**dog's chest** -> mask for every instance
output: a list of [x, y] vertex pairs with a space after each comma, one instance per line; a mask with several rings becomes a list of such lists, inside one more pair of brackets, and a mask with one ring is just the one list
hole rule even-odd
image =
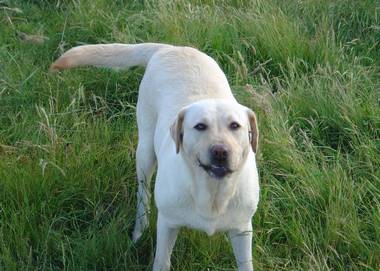
[[242, 197], [237, 196], [231, 199], [227, 206], [220, 212], [212, 209], [212, 204], [197, 204], [191, 196], [184, 194], [179, 194], [168, 197], [156, 197], [156, 203], [159, 210], [160, 214], [164, 216], [168, 223], [169, 223], [175, 227], [187, 227], [205, 231], [209, 236], [219, 231], [226, 231], [232, 229], [237, 229], [246, 224], [252, 217], [256, 209], [258, 199]]

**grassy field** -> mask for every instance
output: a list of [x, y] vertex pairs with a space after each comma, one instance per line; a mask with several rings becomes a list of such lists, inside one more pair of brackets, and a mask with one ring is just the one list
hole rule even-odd
[[[214, 57], [224, 70], [239, 101], [257, 111], [261, 135], [258, 159], [261, 179], [261, 201], [254, 219], [254, 266], [259, 270], [380, 270], [380, 2], [376, 0], [265, 0], [204, 1], [52, 0], [0, 0], [0, 270], [146, 270], [152, 267], [155, 243], [155, 213], [151, 217], [152, 226], [137, 245], [132, 244], [130, 237], [135, 211], [136, 194], [134, 155], [137, 139], [135, 112], [138, 85], [144, 71], [140, 68], [119, 72], [102, 69], [82, 69], [52, 75], [48, 73], [49, 64], [64, 51], [78, 44], [121, 42], [125, 43], [160, 42], [194, 46]], [[209, 238], [203, 233], [183, 229], [177, 242], [172, 258], [173, 270], [235, 270], [234, 258], [227, 237], [222, 233]]]

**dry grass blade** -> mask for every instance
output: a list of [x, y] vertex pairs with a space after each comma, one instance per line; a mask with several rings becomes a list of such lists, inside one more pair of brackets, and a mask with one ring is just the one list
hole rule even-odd
[[271, 103], [274, 97], [274, 96], [271, 92], [267, 91], [266, 93], [262, 94], [255, 90], [251, 84], [246, 84], [244, 88], [244, 90], [251, 94], [252, 96], [252, 98], [255, 104], [266, 113], [268, 114], [272, 112], [272, 108]]
[[21, 41], [26, 42], [24, 43], [38, 44], [42, 44], [49, 40], [49, 38], [45, 36], [41, 35], [30, 35], [23, 32], [17, 32], [17, 34]]
[[0, 154], [8, 154], [15, 153], [17, 149], [16, 147], [2, 144], [0, 144]]
[[3, 6], [4, 7], [0, 7], [0, 9], [3, 9], [5, 11], [9, 11], [17, 14], [21, 14], [24, 12], [19, 8], [14, 8]]

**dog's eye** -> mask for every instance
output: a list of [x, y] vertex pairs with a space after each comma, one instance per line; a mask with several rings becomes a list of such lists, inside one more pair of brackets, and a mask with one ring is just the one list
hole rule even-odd
[[194, 126], [195, 129], [199, 131], [203, 131], [207, 129], [207, 125], [206, 125], [202, 123], [198, 123], [198, 124]]
[[236, 129], [240, 128], [240, 124], [239, 124], [236, 122], [232, 122], [230, 125], [230, 129], [233, 130], [238, 130]]

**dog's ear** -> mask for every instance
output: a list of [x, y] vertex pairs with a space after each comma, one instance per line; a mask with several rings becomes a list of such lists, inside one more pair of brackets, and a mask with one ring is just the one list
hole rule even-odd
[[249, 138], [252, 149], [256, 155], [258, 149], [259, 133], [256, 116], [254, 112], [252, 110], [248, 109], [248, 116], [250, 127], [249, 134]]
[[177, 118], [171, 126], [170, 131], [172, 137], [176, 145], [176, 153], [179, 153], [181, 145], [182, 145], [183, 137], [183, 122], [185, 114], [185, 109], [182, 109], [178, 114]]

